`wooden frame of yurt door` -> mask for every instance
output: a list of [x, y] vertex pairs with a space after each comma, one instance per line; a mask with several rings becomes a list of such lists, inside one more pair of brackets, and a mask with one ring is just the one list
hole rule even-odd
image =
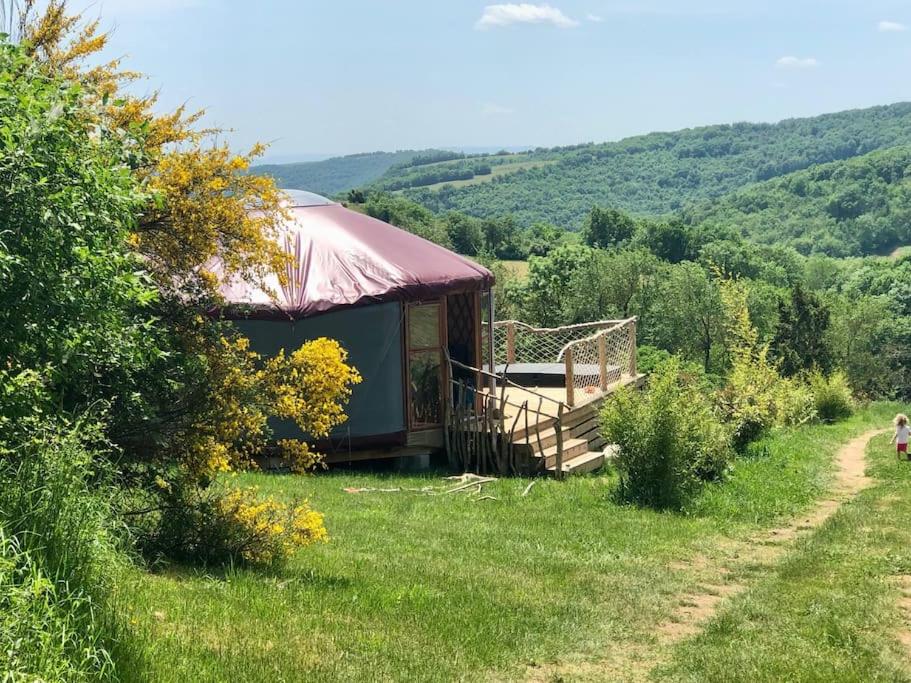
[[447, 370], [444, 351], [448, 343], [447, 334], [446, 297], [438, 299], [405, 305], [405, 356], [404, 371], [407, 423], [409, 431], [442, 429], [445, 394], [444, 389], [448, 384]]

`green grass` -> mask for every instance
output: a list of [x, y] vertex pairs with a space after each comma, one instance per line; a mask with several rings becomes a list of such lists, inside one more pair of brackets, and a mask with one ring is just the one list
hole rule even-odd
[[502, 260], [497, 263], [501, 264], [507, 269], [511, 275], [519, 280], [523, 281], [527, 280], [529, 272], [529, 262], [526, 260]]
[[609, 474], [575, 478], [566, 482], [538, 481], [526, 497], [520, 496], [529, 480], [505, 479], [484, 487], [497, 500], [474, 500], [464, 495], [427, 496], [414, 492], [348, 494], [343, 487], [441, 487], [441, 474], [395, 475], [337, 472], [312, 477], [240, 476], [239, 481], [280, 497], [305, 496], [326, 515], [332, 542], [301, 553], [290, 567], [269, 577], [246, 569], [211, 575], [197, 571], [171, 571], [154, 575], [138, 573], [122, 597], [129, 605], [138, 632], [137, 645], [149, 667], [145, 672], [127, 672], [129, 680], [171, 681], [262, 680], [411, 680], [430, 681], [522, 678], [529, 663], [552, 661], [569, 653], [596, 658], [610, 643], [648, 643], [655, 625], [668, 618], [675, 596], [694, 579], [685, 571], [670, 571], [669, 566], [713, 548], [726, 538], [740, 538], [808, 505], [829, 482], [833, 448], [873, 424], [885, 425], [897, 407], [879, 404], [843, 424], [779, 433], [767, 441], [768, 455], [741, 460], [728, 483], [708, 489], [687, 515], [654, 512], [616, 505], [609, 495], [615, 479]]
[[878, 481], [840, 509], [819, 531], [805, 539], [777, 569], [721, 612], [702, 635], [681, 645], [676, 652], [672, 665], [663, 671], [660, 679], [692, 681], [911, 681], [907, 652], [899, 645], [898, 634], [904, 627], [898, 605], [899, 595], [898, 578], [911, 573], [911, 462], [897, 462], [887, 434], [872, 441], [868, 450], [868, 472]]

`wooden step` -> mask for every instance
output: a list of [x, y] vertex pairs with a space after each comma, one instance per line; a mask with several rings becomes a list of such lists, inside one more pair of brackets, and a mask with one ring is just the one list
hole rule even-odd
[[[573, 408], [567, 408], [564, 412], [562, 418], [562, 427], [567, 428], [574, 428], [588, 422], [599, 419], [599, 411], [603, 400], [596, 400], [584, 405]], [[534, 440], [535, 430], [534, 419], [538, 419], [539, 428], [542, 432], [553, 428], [555, 424], [555, 417], [548, 417], [540, 418], [529, 412], [528, 434], [530, 438]], [[516, 426], [514, 437], [514, 443], [524, 441], [526, 432], [523, 418]]]
[[[564, 441], [563, 446], [563, 462], [564, 464], [573, 458], [585, 453], [588, 449], [588, 442], [583, 439], [569, 439]], [[557, 452], [557, 447], [554, 445], [545, 449], [543, 454], [543, 458], [545, 462], [545, 467], [550, 467], [555, 465]]]
[[[592, 472], [598, 469], [604, 464], [605, 458], [604, 453], [600, 452], [587, 451], [563, 462], [563, 474], [580, 474]], [[551, 474], [556, 474], [556, 466], [548, 466], [547, 471]]]

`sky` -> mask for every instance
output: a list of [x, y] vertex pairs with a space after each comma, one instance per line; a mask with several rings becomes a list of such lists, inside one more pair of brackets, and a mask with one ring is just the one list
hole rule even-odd
[[126, 57], [126, 65], [149, 75], [139, 88], [159, 91], [165, 108], [182, 103], [207, 110], [207, 122], [227, 128], [229, 142], [241, 149], [259, 140], [270, 143], [269, 160], [281, 160], [382, 150], [465, 147], [550, 146], [613, 140], [640, 133], [738, 121], [772, 121], [911, 99], [911, 1], [902, 0], [556, 0], [546, 3], [494, 3], [470, 0], [259, 0], [70, 0], [114, 32], [108, 54]]

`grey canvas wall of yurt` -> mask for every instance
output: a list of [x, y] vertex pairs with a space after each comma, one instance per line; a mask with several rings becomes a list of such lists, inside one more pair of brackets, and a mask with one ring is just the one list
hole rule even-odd
[[[442, 420], [448, 385], [446, 354], [466, 365], [481, 367], [490, 360], [481, 345], [482, 308], [488, 304], [494, 278], [489, 270], [436, 244], [314, 194], [288, 190], [290, 218], [277, 237], [290, 258], [282, 279], [274, 272], [260, 287], [223, 277], [220, 292], [226, 303], [220, 315], [233, 320], [241, 332], [250, 338], [252, 349], [267, 355], [294, 350], [307, 340], [323, 337], [336, 338], [349, 353], [349, 362], [358, 369], [364, 380], [354, 388], [347, 410], [348, 420], [333, 432], [330, 439], [317, 444], [329, 463], [420, 452], [443, 446]], [[277, 422], [272, 425], [276, 438], [304, 437], [293, 423]], [[219, 275], [218, 263], [212, 269]]]

